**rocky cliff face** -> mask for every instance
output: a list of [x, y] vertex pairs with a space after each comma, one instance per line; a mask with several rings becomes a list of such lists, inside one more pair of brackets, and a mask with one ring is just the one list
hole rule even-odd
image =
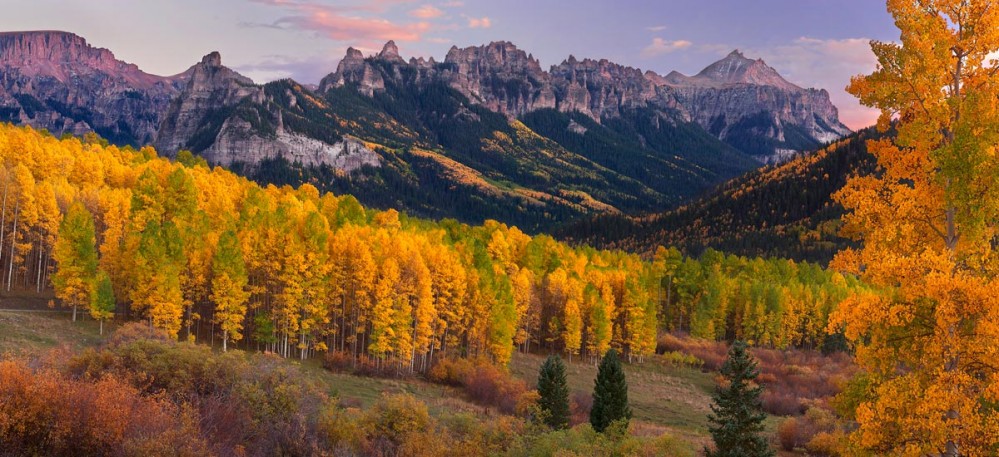
[[839, 121], [837, 108], [830, 101], [828, 92], [823, 89], [803, 89], [787, 81], [763, 61], [749, 59], [736, 50], [725, 58], [709, 66], [691, 78], [674, 71], [665, 77], [647, 73], [646, 78], [676, 100], [686, 118], [696, 122], [711, 133], [736, 147], [740, 147], [768, 163], [784, 161], [800, 150], [813, 148], [819, 143], [829, 142], [849, 134], [850, 130]]
[[[311, 103], [310, 109], [323, 109], [322, 102], [314, 101], [299, 84], [287, 81], [262, 86], [222, 65], [221, 56], [216, 52], [205, 56], [200, 63], [192, 67], [187, 85], [171, 104], [157, 135], [156, 147], [160, 152], [171, 155], [182, 149], [189, 149], [200, 154], [209, 162], [228, 166], [239, 162], [251, 168], [265, 160], [280, 157], [290, 162], [308, 166], [326, 165], [343, 170], [353, 170], [365, 165], [379, 166], [377, 155], [355, 139], [328, 132], [318, 138], [296, 131], [294, 127], [285, 123], [285, 116], [295, 117], [297, 127], [306, 122], [302, 105]], [[335, 128], [331, 125], [324, 127], [331, 131]]]
[[[357, 50], [350, 49], [336, 71], [323, 80], [321, 92], [351, 84], [368, 97], [385, 88], [387, 78], [401, 85], [432, 81], [443, 82], [477, 103], [493, 111], [515, 118], [542, 109], [553, 108], [563, 112], [578, 111], [599, 122], [639, 109], [649, 109], [667, 122], [695, 122], [718, 138], [764, 162], [782, 161], [795, 153], [841, 137], [851, 132], [838, 119], [838, 113], [825, 90], [803, 89], [787, 81], [761, 60], [750, 60], [737, 51], [690, 77], [677, 72], [663, 76], [603, 60], [577, 59], [572, 57], [544, 72], [537, 60], [507, 41], [461, 49], [453, 46], [442, 63], [412, 59], [407, 63], [400, 57], [395, 43], [391, 42], [377, 55], [366, 58]], [[403, 75], [417, 75], [408, 80]]]
[[220, 53], [215, 52], [205, 56], [199, 64], [193, 66], [189, 71], [190, 77], [183, 91], [175, 97], [165, 115], [155, 143], [157, 149], [166, 152], [171, 152], [190, 147], [189, 143], [199, 129], [205, 127], [205, 119], [228, 107], [234, 106], [245, 98], [258, 102], [263, 101], [263, 91], [249, 79], [226, 67], [222, 66]]
[[152, 142], [162, 114], [185, 80], [186, 74], [164, 77], [147, 74], [134, 65], [117, 60], [109, 50], [91, 47], [82, 37], [66, 32], [41, 31], [0, 33], [0, 121], [8, 121], [47, 129], [56, 134], [66, 133], [81, 134], [94, 131], [114, 142], [140, 145]]

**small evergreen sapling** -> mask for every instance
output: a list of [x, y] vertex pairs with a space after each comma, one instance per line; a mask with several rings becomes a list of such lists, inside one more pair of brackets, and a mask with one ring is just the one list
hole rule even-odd
[[555, 430], [568, 428], [570, 418], [569, 391], [566, 374], [566, 368], [561, 358], [556, 355], [551, 355], [540, 368], [538, 383], [538, 392], [540, 396], [538, 404], [544, 415], [544, 422]]

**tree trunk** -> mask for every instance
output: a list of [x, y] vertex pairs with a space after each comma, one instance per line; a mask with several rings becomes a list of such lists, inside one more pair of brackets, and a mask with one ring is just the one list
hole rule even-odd
[[227, 352], [227, 348], [228, 334], [227, 330], [223, 330], [223, 352]]
[[43, 258], [44, 248], [42, 241], [42, 236], [43, 235], [39, 234], [39, 246], [37, 267], [36, 276], [36, 293], [41, 293], [42, 269], [42, 263]]
[[77, 320], [77, 304], [74, 303], [73, 307], [72, 322], [76, 322]]
[[19, 215], [19, 201], [15, 209], [14, 223], [11, 241], [11, 245], [9, 262], [9, 266], [7, 282], [7, 291], [9, 292], [11, 289], [12, 280], [13, 276], [14, 252], [16, 243], [17, 229], [17, 223]]
[[2, 215], [0, 215], [0, 271], [2, 271], [2, 254], [4, 243], [4, 239], [6, 227], [5, 228], [6, 220], [7, 197], [9, 184], [5, 179], [4, 189], [4, 193], [2, 207]]

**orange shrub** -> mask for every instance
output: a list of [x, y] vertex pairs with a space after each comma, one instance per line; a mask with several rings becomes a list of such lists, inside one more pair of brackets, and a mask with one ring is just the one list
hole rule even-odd
[[525, 415], [529, 414], [537, 399], [537, 392], [529, 388], [526, 382], [512, 376], [493, 364], [485, 360], [457, 359], [445, 359], [438, 362], [431, 368], [428, 377], [431, 381], [442, 384], [462, 387], [470, 400], [482, 405], [496, 407], [501, 412], [507, 414]]
[[12, 361], [0, 362], [0, 442], [4, 443], [4, 453], [14, 455], [165, 455], [209, 455], [207, 444], [199, 438], [195, 412], [161, 399], [144, 397], [136, 389], [109, 376], [94, 383], [68, 379], [52, 371], [33, 372], [23, 364]]

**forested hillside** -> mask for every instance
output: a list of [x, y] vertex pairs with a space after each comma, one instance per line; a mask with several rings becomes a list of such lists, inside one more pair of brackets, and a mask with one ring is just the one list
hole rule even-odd
[[[503, 366], [515, 349], [543, 348], [593, 358], [614, 347], [634, 359], [653, 353], [659, 329], [680, 329], [708, 339], [741, 338], [776, 347], [822, 345], [827, 314], [844, 295], [861, 286], [852, 279], [811, 265], [782, 260], [765, 261], [710, 253], [697, 260], [681, 257], [676, 250], [660, 249], [653, 263], [623, 252], [570, 247], [547, 236], [529, 237], [516, 228], [493, 222], [474, 227], [447, 220], [437, 223], [407, 217], [395, 211], [366, 211], [353, 197], [319, 193], [314, 187], [261, 187], [220, 168], [210, 169], [189, 154], [173, 162], [157, 157], [151, 147], [140, 150], [101, 145], [97, 140], [58, 139], [26, 128], [0, 127], [6, 203], [3, 214], [5, 284], [46, 288], [51, 275], [62, 305], [87, 308], [95, 318], [106, 318], [110, 307], [131, 318], [145, 320], [175, 337], [196, 338], [192, 326], [201, 320], [216, 327], [227, 343], [303, 358], [329, 350], [399, 365], [400, 369], [424, 369], [438, 354], [485, 355]], [[96, 300], [98, 285], [106, 275], [114, 300]]]
[[849, 241], [838, 234], [843, 207], [833, 201], [833, 195], [842, 188], [851, 176], [871, 174], [875, 166], [874, 158], [867, 151], [865, 141], [883, 136], [872, 129], [867, 129], [812, 153], [801, 156], [782, 165], [768, 166], [727, 182], [705, 196], [672, 211], [648, 216], [602, 215], [567, 226], [559, 231], [559, 238], [606, 248], [622, 249], [650, 256], [660, 244], [675, 246], [688, 255], [699, 255], [709, 248], [740, 255], [786, 258], [825, 264], [841, 249], [849, 245]]

